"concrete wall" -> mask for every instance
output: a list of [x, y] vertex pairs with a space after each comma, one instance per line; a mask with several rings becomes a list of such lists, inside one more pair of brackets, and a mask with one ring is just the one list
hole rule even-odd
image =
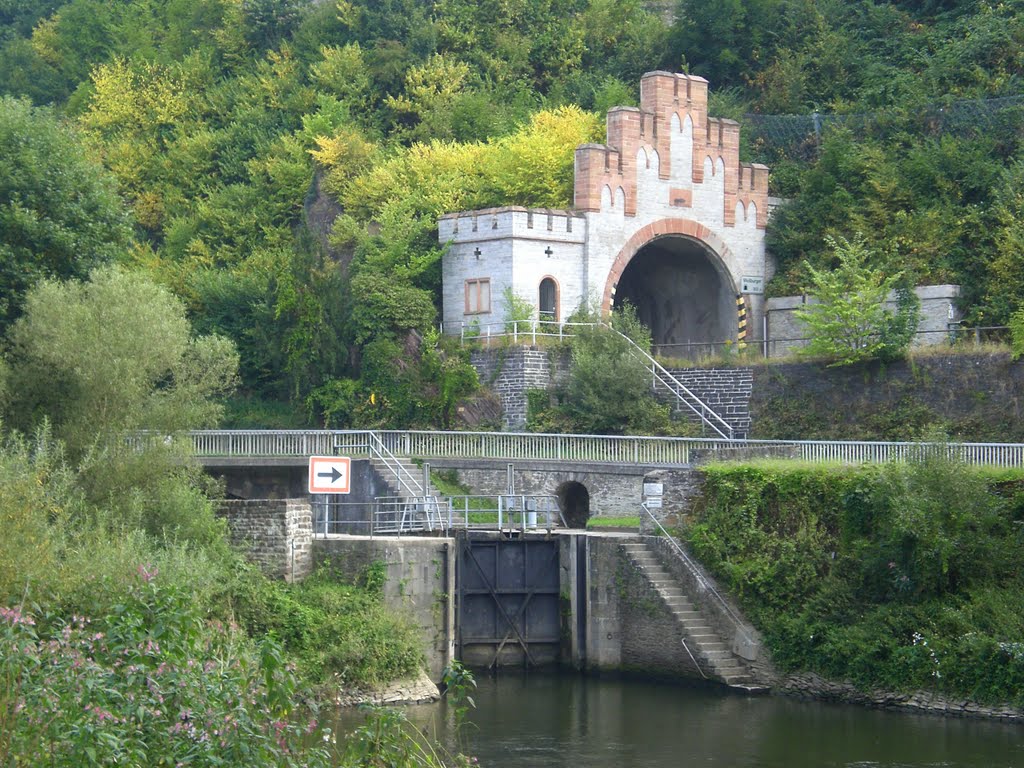
[[231, 543], [243, 551], [247, 558], [256, 563], [266, 575], [292, 581], [300, 580], [312, 572], [312, 510], [308, 500], [299, 499], [229, 500], [222, 502], [218, 514], [227, 521]]
[[[913, 346], [926, 346], [949, 342], [949, 329], [960, 321], [962, 314], [956, 306], [961, 293], [960, 285], [947, 285], [917, 286], [914, 290], [920, 301], [920, 320], [918, 326], [918, 333], [913, 342]], [[770, 298], [766, 304], [768, 347], [769, 357], [780, 357], [806, 346], [807, 341], [791, 341], [808, 337], [807, 325], [796, 317], [795, 313], [814, 300], [805, 295]], [[895, 294], [890, 294], [887, 305], [895, 311], [896, 305]], [[759, 339], [763, 334], [762, 327], [754, 325], [753, 336]]]
[[350, 581], [356, 579], [371, 565], [377, 562], [384, 563], [386, 570], [384, 596], [389, 605], [399, 606], [410, 615], [420, 630], [429, 673], [435, 682], [440, 681], [445, 668], [452, 660], [454, 653], [455, 541], [447, 538], [389, 537], [348, 536], [314, 540], [313, 557], [317, 566], [327, 567], [344, 579]]

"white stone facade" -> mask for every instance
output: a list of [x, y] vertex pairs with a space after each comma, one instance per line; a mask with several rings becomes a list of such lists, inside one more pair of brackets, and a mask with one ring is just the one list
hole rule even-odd
[[[615, 108], [608, 113], [608, 145], [584, 145], [576, 151], [574, 210], [531, 210], [515, 207], [447, 214], [439, 220], [439, 239], [449, 245], [443, 260], [443, 317], [445, 332], [458, 334], [463, 327], [498, 332], [506, 321], [503, 294], [507, 288], [540, 310], [540, 284], [549, 277], [557, 286], [556, 320], [563, 321], [584, 302], [610, 311], [619, 279], [633, 257], [648, 244], [664, 239], [695, 244], [719, 274], [719, 293], [734, 302], [746, 284], [751, 290], [743, 297], [753, 329], [759, 328], [764, 309], [760, 289], [771, 277], [764, 240], [768, 209], [768, 168], [739, 162], [739, 126], [735, 122], [707, 117], [707, 81], [697, 77], [653, 71], [641, 79], [641, 108]], [[678, 301], [702, 301], [682, 289]], [[483, 280], [489, 293], [489, 305], [480, 302]], [[725, 300], [720, 297], [706, 297], [711, 304]]]

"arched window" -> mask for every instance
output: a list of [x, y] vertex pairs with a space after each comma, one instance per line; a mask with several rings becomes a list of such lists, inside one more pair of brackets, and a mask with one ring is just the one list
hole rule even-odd
[[543, 321], [558, 321], [558, 294], [557, 285], [553, 279], [549, 277], [543, 279], [540, 284], [539, 291], [539, 319]]

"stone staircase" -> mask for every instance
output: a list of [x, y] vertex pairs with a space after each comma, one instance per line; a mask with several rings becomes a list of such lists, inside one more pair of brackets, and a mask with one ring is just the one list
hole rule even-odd
[[[644, 576], [660, 596], [665, 606], [673, 615], [682, 632], [686, 646], [705, 676], [730, 686], [749, 691], [757, 689], [751, 675], [745, 665], [730, 649], [728, 642], [718, 634], [706, 617], [689, 599], [677, 582], [659, 563], [655, 554], [651, 552], [643, 542], [628, 542], [621, 545], [630, 560]], [[686, 648], [681, 648], [679, 652], [686, 655]]]
[[388, 457], [387, 461], [377, 455], [370, 459], [371, 467], [387, 487], [387, 492], [378, 497], [373, 527], [374, 531], [382, 534], [433, 531], [443, 528], [447, 523], [447, 502], [440, 504], [441, 495], [431, 483], [423, 487], [423, 470], [408, 457]]
[[[748, 367], [729, 368], [673, 368], [669, 370], [672, 376], [697, 396], [724, 419], [732, 427], [734, 439], [745, 439], [749, 434], [751, 423], [750, 406], [753, 384], [753, 369]], [[665, 403], [673, 400], [663, 395]]]

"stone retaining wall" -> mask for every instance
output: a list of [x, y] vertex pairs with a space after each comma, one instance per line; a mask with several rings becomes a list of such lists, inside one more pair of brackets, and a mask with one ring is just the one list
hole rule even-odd
[[266, 575], [291, 581], [301, 580], [312, 572], [312, 512], [309, 500], [291, 499], [258, 499], [254, 500], [227, 500], [222, 502], [217, 514], [227, 521], [231, 543], [242, 550], [248, 559], [256, 563]]
[[557, 374], [557, 365], [553, 366], [548, 351], [537, 347], [521, 346], [504, 346], [499, 348], [474, 351], [471, 355], [471, 362], [477, 371], [481, 383], [497, 394], [502, 404], [504, 429], [519, 430], [525, 427], [527, 416], [527, 394], [530, 389], [547, 389]]
[[746, 438], [749, 432], [751, 420], [750, 411], [750, 404], [753, 382], [753, 370], [747, 366], [734, 368], [690, 368], [669, 370], [673, 376], [727, 422], [734, 430], [734, 436], [739, 439]]
[[788, 676], [779, 681], [774, 690], [779, 693], [798, 697], [916, 713], [961, 717], [985, 718], [1024, 724], [1024, 711], [1009, 706], [985, 705], [962, 698], [952, 698], [936, 692], [920, 691], [909, 693], [896, 693], [881, 691], [863, 692], [849, 683], [829, 681], [813, 673], [803, 673]]

